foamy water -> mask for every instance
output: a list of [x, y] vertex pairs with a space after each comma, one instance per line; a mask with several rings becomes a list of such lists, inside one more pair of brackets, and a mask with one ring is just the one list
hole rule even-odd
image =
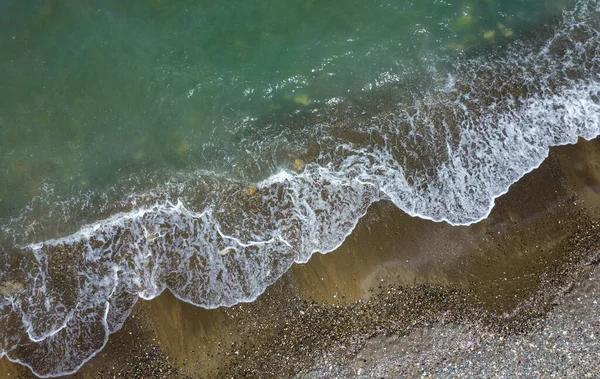
[[[37, 235], [27, 212], [2, 226], [4, 234], [14, 236], [14, 249], [2, 253], [0, 312], [0, 347], [4, 356], [27, 366], [36, 374], [45, 378], [74, 372], [105, 346], [110, 334], [120, 329], [138, 299], [153, 299], [167, 288], [181, 300], [209, 309], [252, 301], [296, 262], [305, 262], [316, 252], [326, 253], [337, 249], [373, 203], [386, 198], [412, 216], [464, 226], [487, 218], [497, 197], [528, 172], [539, 166], [552, 146], [575, 143], [579, 137], [590, 139], [600, 134], [599, 21], [600, 9], [596, 1], [581, 1], [573, 11], [568, 13], [546, 40], [536, 36], [515, 43], [506, 51], [483, 58], [458, 60], [452, 70], [440, 78], [438, 88], [419, 95], [349, 129], [344, 124], [321, 122], [306, 128], [317, 140], [310, 145], [319, 152], [299, 170], [285, 168], [250, 187], [248, 182], [204, 171], [155, 185], [153, 189], [121, 196], [116, 206], [109, 197], [102, 202], [104, 218], [84, 226], [70, 235], [27, 243]], [[271, 141], [249, 140], [242, 145], [251, 157], [266, 157], [291, 141], [289, 135], [276, 135]], [[61, 203], [60, 220], [68, 220], [83, 209], [99, 205], [82, 198]]]

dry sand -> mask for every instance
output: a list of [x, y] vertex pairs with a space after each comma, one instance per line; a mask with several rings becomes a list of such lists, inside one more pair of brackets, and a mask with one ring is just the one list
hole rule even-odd
[[[600, 242], [600, 143], [599, 139], [551, 149], [550, 157], [538, 168], [511, 187], [510, 192], [498, 199], [489, 219], [471, 226], [457, 227], [409, 217], [388, 202], [375, 203], [343, 246], [328, 255], [315, 255], [307, 264], [297, 265], [253, 303], [207, 311], [184, 303], [165, 293], [153, 301], [140, 301], [122, 330], [112, 336], [106, 348], [71, 378], [147, 377], [152, 378], [254, 377], [277, 378], [297, 375], [343, 377], [360, 373], [366, 376], [385, 375], [414, 375], [426, 373], [422, 367], [403, 367], [403, 363], [379, 366], [376, 361], [369, 366], [363, 357], [378, 360], [368, 351], [378, 351], [376, 346], [393, 346], [410, 345], [408, 338], [460, 330], [461, 336], [476, 333], [504, 338], [534, 334], [553, 314], [552, 308], [580, 282], [586, 279], [597, 265]], [[0, 363], [0, 377], [32, 377], [28, 371], [3, 359]], [[449, 373], [440, 369], [434, 376]]]

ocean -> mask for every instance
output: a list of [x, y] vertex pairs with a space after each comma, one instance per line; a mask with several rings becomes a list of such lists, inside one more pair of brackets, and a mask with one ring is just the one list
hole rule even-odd
[[386, 199], [411, 216], [457, 225], [468, 225], [486, 219], [497, 197], [546, 158], [550, 147], [600, 135], [600, 3], [595, 0], [565, 0], [291, 1], [48, 1], [0, 0], [0, 347], [3, 355], [30, 368], [37, 376], [48, 377], [74, 372], [103, 348], [111, 334], [121, 328], [138, 299], [153, 299], [167, 289], [181, 300], [209, 309], [252, 301], [296, 263], [306, 262], [315, 253], [328, 253], [340, 246], [372, 204]]

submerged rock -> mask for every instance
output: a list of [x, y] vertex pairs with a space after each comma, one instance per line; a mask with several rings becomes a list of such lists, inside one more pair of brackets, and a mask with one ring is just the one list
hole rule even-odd
[[465, 48], [464, 44], [452, 42], [445, 45], [445, 49], [448, 50], [459, 51], [463, 51]]
[[293, 163], [293, 166], [294, 170], [299, 172], [302, 171], [305, 165], [305, 162], [301, 159], [295, 159]]
[[300, 104], [306, 106], [310, 103], [310, 99], [308, 95], [304, 93], [300, 94], [294, 95], [293, 100], [295, 103]]
[[508, 28], [503, 24], [502, 23], [498, 23], [497, 28], [498, 26], [498, 29], [504, 36], [508, 38], [513, 36], [513, 34], [514, 34], [512, 29]]
[[471, 26], [473, 22], [473, 18], [471, 14], [470, 13], [470, 8], [466, 7], [463, 11], [461, 16], [456, 19], [454, 23], [454, 29], [461, 30], [461, 29], [465, 29]]
[[485, 32], [484, 31], [483, 37], [484, 39], [489, 40], [493, 39], [495, 36], [495, 31], [493, 30], [489, 30]]
[[227, 247], [221, 250], [220, 251], [220, 255], [223, 256], [224, 256], [230, 253], [231, 252], [236, 252], [237, 250], [236, 248], [232, 247]]

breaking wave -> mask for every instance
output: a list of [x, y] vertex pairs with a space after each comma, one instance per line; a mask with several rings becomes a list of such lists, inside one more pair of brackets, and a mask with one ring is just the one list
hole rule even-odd
[[[490, 52], [486, 58], [457, 61], [451, 71], [437, 74], [438, 87], [411, 97], [372, 117], [351, 119], [352, 106], [339, 117], [271, 134], [269, 128], [252, 138], [240, 139], [237, 149], [245, 166], [264, 173], [278, 166], [278, 171], [252, 185], [249, 179], [207, 171], [178, 176], [144, 191], [114, 191], [101, 195], [83, 195], [79, 199], [26, 209], [21, 217], [6, 221], [1, 227], [5, 248], [0, 255], [0, 349], [9, 359], [24, 364], [42, 378], [74, 372], [105, 346], [110, 334], [120, 329], [138, 298], [151, 299], [168, 289], [182, 300], [208, 309], [252, 301], [296, 262], [305, 262], [316, 252], [326, 253], [339, 247], [372, 203], [386, 198], [410, 215], [462, 226], [487, 218], [496, 198], [506, 192], [511, 184], [543, 162], [552, 146], [576, 142], [579, 137], [590, 139], [600, 134], [599, 22], [600, 8], [596, 1], [582, 1], [544, 36], [533, 35], [501, 52]], [[82, 227], [73, 225], [88, 211], [101, 218]], [[56, 238], [44, 238], [54, 226], [57, 230], [75, 229]], [[291, 157], [304, 158], [282, 169]]]

